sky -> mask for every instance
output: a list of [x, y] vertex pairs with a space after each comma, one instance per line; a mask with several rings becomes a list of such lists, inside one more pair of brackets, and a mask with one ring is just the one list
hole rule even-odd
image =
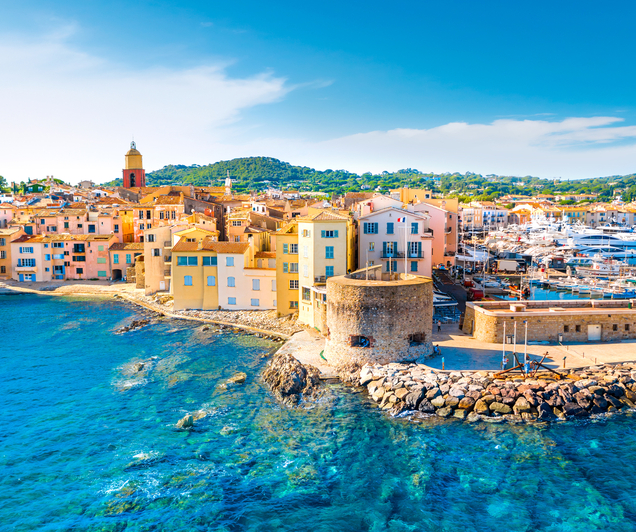
[[342, 169], [362, 173], [415, 168], [424, 172], [466, 172], [570, 179], [636, 173], [636, 40], [633, 36], [636, 3], [612, 1], [433, 1], [360, 2], [152, 1], [100, 1], [0, 0], [0, 174], [10, 182], [53, 175], [70, 183], [86, 178], [101, 183], [121, 176], [125, 153], [134, 137], [148, 172], [170, 164], [207, 164], [236, 157], [267, 156], [318, 169]]

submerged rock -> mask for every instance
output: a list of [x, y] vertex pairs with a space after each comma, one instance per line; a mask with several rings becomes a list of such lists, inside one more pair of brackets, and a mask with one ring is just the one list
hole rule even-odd
[[186, 429], [190, 428], [194, 426], [194, 418], [192, 414], [188, 414], [182, 418], [177, 422], [176, 427], [180, 429]]
[[263, 374], [264, 381], [268, 384], [276, 398], [281, 402], [289, 406], [296, 406], [302, 401], [315, 400], [323, 394], [323, 389], [320, 383], [319, 370], [313, 366], [302, 364], [290, 354], [278, 353], [268, 364]]

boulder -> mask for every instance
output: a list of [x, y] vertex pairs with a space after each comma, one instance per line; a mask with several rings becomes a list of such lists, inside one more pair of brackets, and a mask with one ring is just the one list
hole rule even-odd
[[370, 368], [368, 367], [363, 367], [360, 374], [360, 385], [362, 386], [366, 386], [371, 382], [373, 381], [373, 374]]
[[613, 384], [608, 387], [608, 389], [607, 393], [612, 396], [618, 398], [622, 397], [625, 393], [625, 389], [615, 384]]
[[274, 395], [281, 402], [289, 406], [297, 406], [301, 401], [316, 400], [325, 393], [320, 383], [320, 371], [313, 366], [301, 364], [292, 354], [277, 353], [269, 362], [263, 374], [263, 380], [268, 384]]
[[532, 407], [528, 401], [524, 396], [520, 396], [517, 400], [513, 407], [515, 414], [527, 413], [531, 411]]
[[435, 408], [428, 399], [423, 399], [420, 403], [418, 407], [418, 410], [423, 413], [427, 414], [431, 414], [435, 412]]
[[456, 409], [453, 415], [456, 418], [461, 419], [463, 420], [467, 418], [468, 413], [466, 410], [462, 409]]
[[449, 390], [449, 395], [458, 399], [458, 400], [464, 397], [466, 392], [462, 389], [458, 387], [454, 387]]
[[445, 399], [441, 395], [436, 397], [432, 400], [430, 402], [433, 406], [437, 408], [441, 408], [445, 406]]
[[180, 429], [186, 429], [190, 428], [194, 426], [194, 419], [192, 414], [187, 414], [177, 422], [176, 427]]
[[422, 401], [425, 397], [425, 393], [424, 389], [420, 389], [411, 392], [404, 397], [404, 401], [407, 407], [412, 410], [416, 410]]
[[440, 409], [436, 412], [438, 416], [446, 418], [452, 416], [453, 412], [452, 408], [448, 407], [446, 407]]
[[631, 401], [631, 402], [636, 403], [636, 393], [631, 390], [627, 389], [625, 391], [625, 397]]
[[247, 376], [246, 373], [242, 372], [237, 372], [225, 382], [229, 385], [239, 384], [243, 384], [246, 380]]
[[431, 400], [441, 395], [441, 392], [440, 388], [436, 387], [431, 389], [426, 392], [426, 399]]
[[482, 415], [486, 415], [486, 416], [490, 414], [490, 409], [488, 403], [482, 398], [477, 401], [474, 406], [474, 413]]
[[567, 402], [563, 407], [563, 411], [567, 417], [584, 417], [588, 415], [588, 412], [576, 403], [572, 402]]
[[458, 408], [464, 410], [468, 411], [466, 412], [471, 412], [473, 409], [476, 401], [471, 397], [465, 396], [459, 401]]
[[623, 404], [620, 400], [613, 396], [608, 394], [607, 393], [604, 397], [609, 404], [618, 409], [622, 408]]
[[457, 407], [460, 401], [457, 397], [451, 396], [450, 395], [445, 398], [445, 406], [454, 408]]
[[595, 406], [603, 411], [607, 409], [608, 405], [607, 401], [604, 397], [599, 395], [595, 395], [593, 399], [593, 402]]
[[491, 411], [501, 414], [509, 414], [512, 412], [512, 408], [509, 406], [500, 402], [494, 402], [489, 405]]

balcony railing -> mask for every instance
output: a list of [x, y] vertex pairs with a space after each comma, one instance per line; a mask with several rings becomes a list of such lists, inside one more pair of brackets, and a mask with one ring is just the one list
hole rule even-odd
[[16, 266], [15, 269], [16, 272], [37, 272], [37, 267], [35, 266]]
[[325, 276], [315, 276], [315, 283], [326, 283], [327, 277]]
[[381, 258], [383, 259], [387, 259], [404, 258], [404, 252], [398, 252], [382, 252]]
[[164, 241], [163, 246], [165, 248], [171, 248], [172, 246], [172, 245], [171, 241]]

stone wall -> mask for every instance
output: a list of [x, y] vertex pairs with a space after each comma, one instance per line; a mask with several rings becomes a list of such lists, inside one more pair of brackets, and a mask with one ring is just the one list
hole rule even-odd
[[509, 304], [495, 303], [468, 303], [463, 324], [463, 331], [481, 341], [493, 343], [502, 343], [504, 339], [504, 322], [506, 336], [514, 334], [515, 322], [517, 329], [517, 343], [525, 341], [525, 321], [528, 325], [528, 341], [546, 341], [557, 343], [561, 334], [563, 343], [576, 343], [587, 342], [589, 326], [601, 326], [601, 341], [616, 341], [636, 339], [636, 310], [629, 308], [630, 301], [582, 301], [574, 302], [556, 301], [544, 302], [523, 302], [528, 305], [526, 311], [512, 312]]
[[357, 279], [346, 276], [330, 278], [327, 283], [327, 340], [324, 355], [330, 365], [341, 367], [371, 363], [385, 363], [408, 360], [415, 360], [430, 353], [432, 349], [433, 284], [430, 278], [411, 275], [400, 275], [400, 280], [384, 281]]

